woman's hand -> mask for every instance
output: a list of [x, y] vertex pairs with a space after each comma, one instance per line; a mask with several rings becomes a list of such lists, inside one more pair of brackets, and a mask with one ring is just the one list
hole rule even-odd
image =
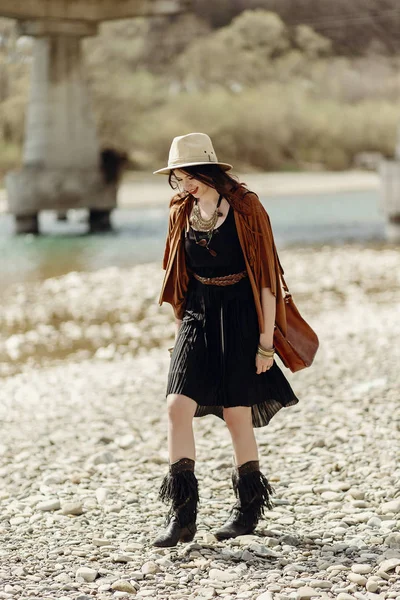
[[274, 361], [273, 358], [268, 358], [260, 356], [257, 352], [256, 357], [256, 364], [257, 374], [260, 374], [269, 370], [272, 366]]
[[182, 320], [180, 319], [175, 318], [175, 323], [176, 327], [175, 334], [175, 343], [178, 337], [180, 328], [182, 324]]
[[[176, 328], [175, 335], [174, 344], [175, 345], [178, 338], [180, 328], [182, 324], [182, 320], [180, 319], [175, 318], [175, 324]], [[171, 359], [173, 351], [174, 350], [174, 346], [171, 346], [168, 350], [169, 354]]]

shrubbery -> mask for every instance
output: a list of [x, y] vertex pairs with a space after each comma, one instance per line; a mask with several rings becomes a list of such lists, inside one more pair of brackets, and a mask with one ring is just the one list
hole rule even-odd
[[[103, 26], [102, 35], [85, 41], [84, 48], [90, 90], [102, 145], [119, 147], [127, 151], [136, 167], [149, 170], [164, 163], [173, 136], [194, 131], [206, 131], [212, 136], [220, 155], [240, 168], [271, 170], [309, 168], [316, 165], [330, 169], [342, 169], [350, 167], [356, 154], [363, 151], [376, 151], [388, 156], [393, 154], [400, 111], [398, 104], [400, 89], [398, 70], [400, 59], [376, 56], [352, 59], [332, 56], [331, 42], [305, 25], [287, 26], [276, 13], [260, 10], [242, 12], [227, 26], [212, 31], [208, 24], [191, 15], [170, 19], [168, 28], [160, 19], [108, 23]], [[29, 57], [23, 52], [19, 61], [18, 49], [8, 23], [7, 28], [11, 62], [4, 48], [0, 48], [0, 80], [4, 83], [0, 97], [0, 174], [18, 163], [20, 157], [28, 82]]]
[[297, 86], [280, 84], [265, 84], [259, 87], [236, 95], [223, 89], [202, 95], [181, 93], [162, 107], [154, 110], [136, 128], [132, 139], [134, 146], [142, 150], [143, 166], [150, 169], [164, 163], [172, 137], [192, 131], [207, 131], [215, 141], [218, 152], [225, 160], [245, 169], [253, 168], [267, 170], [308, 168], [317, 164], [328, 169], [345, 169], [351, 166], [355, 154], [362, 151], [378, 151], [388, 156], [392, 154], [396, 139], [396, 131], [400, 116], [400, 107], [386, 102], [369, 100], [355, 105], [342, 105], [334, 101], [313, 98], [307, 91], [301, 91]]
[[213, 28], [219, 28], [230, 24], [233, 18], [245, 10], [261, 9], [276, 12], [290, 28], [300, 23], [309, 24], [319, 33], [328, 37], [332, 41], [335, 54], [348, 56], [361, 55], [375, 47], [379, 46], [384, 53], [394, 55], [400, 51], [400, 38], [398, 34], [398, 0], [329, 0], [218, 0], [213, 2], [209, 0], [194, 0], [194, 7], [195, 13], [203, 18]]

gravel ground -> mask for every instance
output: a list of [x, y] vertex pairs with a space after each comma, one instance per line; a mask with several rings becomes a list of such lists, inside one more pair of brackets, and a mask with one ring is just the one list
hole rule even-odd
[[309, 598], [400, 599], [400, 420], [399, 397], [400, 328], [398, 290], [400, 273], [398, 249], [389, 246], [378, 248], [350, 246], [287, 250], [280, 253], [296, 303], [320, 335], [321, 346], [313, 366], [297, 374], [286, 373], [301, 402], [278, 413], [267, 427], [255, 430], [259, 446], [261, 468], [275, 487], [274, 507], [259, 524], [255, 534], [218, 543], [212, 532], [223, 523], [234, 500], [230, 480], [232, 445], [225, 423], [211, 415], [194, 421], [197, 450], [196, 468], [201, 499], [196, 540], [170, 549], [155, 549], [150, 544], [163, 524], [166, 507], [157, 500], [157, 492], [168, 465], [165, 390], [169, 347], [174, 329], [170, 305], [156, 305], [162, 273], [158, 265], [143, 265], [130, 270], [109, 269], [90, 274], [74, 273], [38, 284], [13, 286], [0, 301], [0, 544], [0, 598], [53, 600], [119, 597], [197, 599], [279, 600]]

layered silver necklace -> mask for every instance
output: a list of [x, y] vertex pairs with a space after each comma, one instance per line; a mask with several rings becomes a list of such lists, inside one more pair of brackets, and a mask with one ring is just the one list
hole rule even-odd
[[201, 214], [199, 206], [195, 197], [195, 206], [193, 207], [192, 214], [190, 218], [190, 223], [195, 230], [198, 231], [208, 232], [214, 229], [219, 216], [222, 216], [223, 214], [219, 209], [220, 204], [222, 199], [222, 195], [220, 194], [216, 207], [210, 219], [204, 219]]
[[[215, 226], [219, 216], [223, 216], [223, 213], [219, 209], [220, 204], [223, 196], [220, 193], [216, 207], [210, 219], [204, 219], [201, 214], [199, 205], [197, 204], [197, 200], [195, 197], [195, 206], [193, 207], [192, 214], [189, 220], [192, 227], [196, 243], [201, 246], [206, 248], [212, 256], [216, 256], [217, 254], [214, 249], [208, 248], [214, 232]], [[208, 233], [206, 237], [198, 240], [195, 231]]]

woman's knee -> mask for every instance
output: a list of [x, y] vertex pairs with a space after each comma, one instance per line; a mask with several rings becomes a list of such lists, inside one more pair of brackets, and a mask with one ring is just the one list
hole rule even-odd
[[169, 394], [167, 397], [167, 402], [168, 416], [171, 421], [176, 422], [181, 422], [190, 421], [193, 419], [196, 408], [196, 402], [190, 398], [184, 395], [180, 394]]
[[252, 427], [251, 411], [251, 407], [244, 407], [232, 407], [223, 409], [223, 415], [227, 426], [231, 433], [235, 434], [246, 431], [248, 427]]

